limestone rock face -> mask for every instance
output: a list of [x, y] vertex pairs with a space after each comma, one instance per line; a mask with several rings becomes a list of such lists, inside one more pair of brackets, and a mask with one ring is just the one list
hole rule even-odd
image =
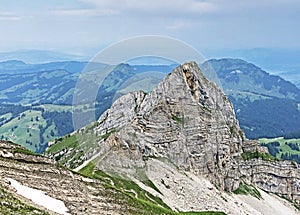
[[100, 145], [103, 154], [111, 150], [109, 154], [98, 165], [103, 168], [124, 168], [128, 170], [134, 166], [142, 167], [142, 159], [146, 157], [162, 157], [167, 158], [181, 169], [197, 174], [206, 176], [222, 189], [229, 190], [236, 189], [239, 184], [239, 167], [234, 158], [242, 153], [242, 144], [244, 137], [240, 129], [231, 103], [221, 90], [213, 83], [208, 81], [194, 62], [190, 62], [178, 67], [163, 80], [153, 91], [148, 94], [137, 92], [130, 93], [122, 97], [113, 104], [112, 108], [105, 112], [100, 118], [96, 132], [102, 134], [115, 127], [118, 131]]
[[268, 192], [276, 194], [290, 200], [294, 202], [298, 205], [300, 205], [300, 172], [298, 168], [297, 164], [293, 164], [288, 161], [272, 161], [265, 161], [261, 159], [253, 159], [249, 160], [240, 162], [240, 166], [241, 172], [247, 182], [252, 184]]
[[[297, 164], [289, 161], [280, 161], [275, 159], [271, 160], [267, 160], [260, 158], [254, 158], [252, 159], [239, 159], [240, 174], [244, 181], [268, 192], [272, 193], [290, 200], [300, 206], [300, 171]], [[260, 146], [257, 141], [252, 141], [246, 140], [243, 144], [243, 153], [268, 153], [267, 148]]]

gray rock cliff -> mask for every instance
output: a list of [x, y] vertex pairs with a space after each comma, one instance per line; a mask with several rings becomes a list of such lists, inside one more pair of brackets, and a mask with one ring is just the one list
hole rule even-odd
[[[222, 189], [233, 190], [239, 186], [239, 167], [234, 158], [242, 153], [242, 143], [244, 136], [240, 129], [231, 104], [226, 96], [214, 83], [208, 81], [193, 61], [178, 67], [163, 80], [149, 95], [142, 92], [135, 92], [128, 94], [121, 98], [99, 119], [100, 125], [95, 129], [99, 134], [115, 128], [119, 131], [109, 137], [100, 147], [112, 149], [111, 154], [100, 162], [100, 166], [105, 167], [111, 166], [125, 168], [141, 164], [140, 160], [145, 157], [165, 157], [181, 169], [190, 171], [196, 174], [207, 176]], [[138, 161], [131, 165], [122, 158], [123, 153], [127, 154], [131, 162]]]

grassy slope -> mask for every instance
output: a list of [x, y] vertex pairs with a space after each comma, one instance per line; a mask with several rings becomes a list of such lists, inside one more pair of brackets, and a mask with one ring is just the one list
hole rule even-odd
[[[27, 148], [32, 151], [37, 151], [40, 146], [40, 128], [41, 126], [45, 128], [47, 124], [45, 119], [42, 116], [42, 112], [39, 110], [26, 110], [17, 116], [13, 118], [11, 113], [7, 113], [1, 116], [0, 118], [6, 118], [8, 122], [0, 127], [0, 138], [8, 140], [19, 144]], [[58, 132], [55, 125], [53, 124], [47, 128], [42, 135], [44, 139], [44, 143], [50, 141], [58, 137], [57, 134]], [[57, 105], [47, 104], [48, 105], [35, 106], [43, 108], [46, 111], [55, 112], [70, 111], [72, 107], [68, 106]], [[51, 129], [54, 133], [54, 136], [51, 135]]]
[[234, 194], [249, 195], [250, 195], [258, 199], [261, 199], [262, 198], [260, 193], [254, 186], [246, 184], [247, 183], [240, 183], [239, 187], [235, 190], [233, 192]]
[[[4, 137], [8, 137], [10, 141], [18, 143], [24, 146], [33, 151], [37, 149], [36, 145], [39, 141], [39, 135], [40, 131], [39, 126], [45, 126], [46, 124], [45, 120], [42, 118], [42, 114], [41, 111], [31, 110], [27, 110], [29, 111], [22, 112], [26, 115], [23, 117], [17, 117], [13, 119], [9, 122], [0, 127], [0, 134], [6, 136]], [[26, 140], [32, 142], [32, 144], [26, 144]], [[35, 120], [38, 118], [38, 121]]]
[[291, 153], [289, 154], [299, 155], [300, 157], [300, 151], [297, 151], [290, 148], [286, 143], [294, 143], [298, 145], [300, 148], [300, 139], [284, 139], [283, 137], [279, 137], [277, 138], [271, 138], [273, 139], [263, 138], [259, 139], [260, 143], [268, 144], [272, 142], [277, 142], [281, 145], [277, 148], [279, 149], [279, 153], [276, 154], [277, 159], [278, 158], [281, 158], [281, 155], [285, 153]]
[[72, 110], [72, 106], [70, 105], [64, 105], [48, 104], [45, 104], [38, 106], [42, 108], [46, 111], [56, 111], [60, 112], [65, 111], [70, 111]]
[[80, 165], [83, 161], [81, 163], [77, 163], [80, 157], [91, 152], [98, 147], [98, 143], [103, 140], [108, 138], [112, 133], [116, 132], [115, 128], [111, 130], [105, 134], [101, 136], [95, 134], [93, 129], [97, 124], [97, 122], [77, 131], [75, 134], [65, 136], [57, 139], [54, 144], [49, 147], [46, 151], [45, 154], [49, 155], [50, 154], [54, 155], [64, 150], [67, 150], [71, 148], [75, 148], [68, 155], [62, 158], [58, 157], [55, 159], [65, 166], [68, 162], [70, 168], [74, 168]]
[[228, 90], [226, 91], [225, 91], [227, 95], [231, 95], [236, 99], [246, 99], [250, 101], [251, 102], [258, 100], [261, 100], [270, 99], [270, 97], [263, 95], [250, 92], [238, 91], [238, 90], [236, 91]]

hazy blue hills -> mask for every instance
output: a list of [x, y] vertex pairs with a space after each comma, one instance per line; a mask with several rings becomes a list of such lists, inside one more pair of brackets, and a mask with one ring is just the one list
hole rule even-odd
[[267, 48], [254, 48], [252, 49], [248, 49], [226, 50], [219, 50], [216, 52], [207, 52], [207, 57], [212, 58], [236, 58], [243, 59], [247, 61], [255, 64], [269, 71], [274, 72], [286, 71], [287, 72], [293, 72], [297, 70], [299, 71], [300, 65], [299, 61], [300, 57], [300, 49], [289, 49]]
[[300, 69], [295, 71], [289, 72], [281, 72], [277, 74], [279, 75], [285, 79], [290, 81], [295, 84], [299, 89], [300, 87]]
[[300, 89], [298, 88], [290, 82], [285, 80], [279, 76], [275, 75], [271, 75], [255, 65], [239, 59], [224, 59], [216, 60], [212, 59], [202, 65], [204, 70], [207, 64], [209, 64], [213, 67], [217, 74], [221, 82], [224, 91], [229, 94], [235, 91], [240, 91], [247, 92], [260, 95], [264, 95], [268, 97], [285, 98], [291, 99], [295, 100], [300, 101]]
[[[80, 74], [84, 69], [88, 63], [86, 62], [69, 61], [63, 62], [55, 62], [43, 64], [26, 64], [20, 61], [8, 61], [4, 62], [0, 62], [0, 102], [8, 104], [21, 104], [25, 105], [30, 104], [56, 104], [71, 105], [75, 85]], [[160, 65], [156, 66], [145, 66], [141, 65], [137, 66], [131, 66], [127, 64], [124, 64], [117, 67], [106, 77], [99, 90], [98, 97], [100, 101], [107, 93], [111, 94], [116, 92], [123, 82], [135, 75], [140, 73], [144, 73], [148, 71], [153, 72], [160, 72], [165, 74], [172, 70], [175, 66], [164, 66]], [[101, 68], [106, 65], [95, 63], [89, 63], [89, 68], [93, 70], [95, 79], [97, 76], [101, 75]], [[89, 84], [93, 84], [93, 80], [86, 83]]]
[[293, 83], [300, 87], [300, 61], [299, 63], [300, 55], [300, 49], [290, 49], [268, 48], [255, 48], [253, 49], [227, 50], [209, 51], [206, 52], [207, 57], [212, 58], [222, 58], [226, 57], [231, 58], [239, 58], [255, 64], [266, 70], [271, 72], [272, 74], [276, 74]]
[[[22, 145], [34, 151], [41, 152], [45, 149], [47, 142], [67, 134], [73, 131], [72, 116], [72, 107], [74, 90], [79, 76], [87, 64], [86, 62], [66, 61], [68, 62], [55, 62], [43, 64], [26, 64], [20, 61], [8, 61], [0, 63], [0, 133], [0, 138], [13, 141]], [[109, 107], [115, 98], [115, 94], [119, 88], [126, 86], [133, 81], [129, 79], [139, 73], [143, 73], [147, 70], [145, 66], [139, 66], [133, 67], [126, 64], [122, 64], [114, 68], [111, 72], [104, 80], [97, 93], [95, 107], [90, 105], [90, 101], [77, 107], [74, 113], [74, 117], [77, 114], [81, 116], [89, 115], [88, 112], [94, 112], [97, 118]], [[97, 85], [96, 80], [99, 75], [101, 76], [101, 69], [106, 65], [95, 63], [89, 64], [93, 78], [81, 81], [86, 81], [86, 86]], [[167, 66], [149, 66], [152, 72], [160, 70], [164, 72], [165, 74], [172, 70]], [[83, 126], [93, 119], [83, 120]], [[127, 92], [121, 91], [117, 93], [120, 96]], [[82, 91], [90, 89], [86, 87]], [[88, 94], [91, 92], [79, 92]], [[159, 81], [158, 79], [152, 86]]]
[[84, 68], [86, 66], [87, 62], [74, 61], [69, 61], [53, 62], [37, 64], [29, 64], [22, 61], [16, 60], [9, 60], [11, 61], [6, 61], [0, 62], [0, 74], [10, 74], [14, 75], [16, 74], [33, 73], [33, 74], [38, 72], [56, 70], [67, 70], [72, 73], [77, 73], [81, 72]]
[[85, 67], [86, 63], [73, 61], [67, 62], [59, 62], [43, 64], [28, 64], [18, 61], [9, 61], [0, 63], [0, 103], [23, 104], [45, 103], [66, 104], [71, 104], [73, 91], [69, 89], [74, 88], [78, 76], [82, 69]]
[[[27, 64], [21, 61], [8, 61], [0, 63], [0, 134], [1, 139], [11, 140], [24, 146], [33, 151], [43, 152], [49, 141], [67, 134], [73, 131], [72, 116], [72, 102], [75, 84], [79, 75], [87, 63], [74, 61], [54, 62], [42, 64]], [[76, 110], [81, 114], [83, 107]]]
[[74, 61], [72, 60], [79, 61], [86, 61], [89, 59], [86, 57], [77, 55], [67, 54], [59, 52], [50, 51], [42, 50], [16, 50], [18, 51], [6, 52], [0, 52], [0, 61], [4, 61], [17, 60], [23, 61], [27, 63], [34, 64], [50, 62], [65, 61]]
[[203, 65], [204, 70], [208, 63], [215, 69], [222, 84], [223, 89], [233, 103], [238, 118], [241, 126], [247, 137], [252, 138], [281, 136], [287, 133], [299, 130], [300, 126], [300, 89], [291, 83], [278, 76], [271, 75], [255, 65], [239, 59], [222, 59], [218, 60], [211, 60]]
[[[72, 105], [75, 86], [82, 70], [87, 66], [87, 62], [69, 61], [55, 62], [40, 64], [28, 64], [21, 61], [12, 61], [0, 62], [0, 130], [1, 138], [19, 143], [34, 151], [43, 151], [47, 142], [67, 134], [73, 131], [72, 116]], [[253, 64], [237, 59], [222, 59], [218, 60], [210, 60], [200, 67], [205, 71], [209, 64], [214, 68], [220, 80], [223, 89], [233, 103], [241, 126], [248, 138], [275, 137], [298, 131], [300, 127], [300, 90], [293, 84], [277, 76], [271, 75]], [[96, 118], [108, 108], [116, 98], [130, 91], [141, 89], [148, 92], [169, 73], [177, 65], [137, 65], [121, 64], [114, 68], [104, 79], [99, 90], [96, 81], [105, 65], [96, 63], [91, 66], [92, 75], [87, 79], [82, 81], [88, 86], [93, 86], [98, 89], [94, 107], [88, 100], [76, 109], [73, 116], [88, 116], [90, 112], [94, 113]], [[82, 127], [93, 119], [88, 118], [82, 121]], [[83, 94], [89, 95], [89, 88], [85, 88]]]

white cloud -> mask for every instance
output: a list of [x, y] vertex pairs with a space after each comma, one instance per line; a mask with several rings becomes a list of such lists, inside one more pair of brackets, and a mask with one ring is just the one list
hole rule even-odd
[[145, 12], [158, 14], [157, 13], [164, 15], [165, 14], [169, 15], [172, 14], [182, 15], [180, 14], [199, 13], [207, 13], [215, 11], [217, 9], [215, 4], [211, 2], [206, 1], [192, 0], [180, 0], [172, 1], [150, 0], [152, 1], [146, 0], [143, 1], [139, 0], [105, 0], [101, 1], [97, 0], [77, 0], [80, 2], [87, 3], [96, 7], [96, 8], [109, 9], [116, 10], [122, 12], [130, 12], [141, 13]]
[[176, 22], [171, 23], [173, 24], [167, 26], [167, 29], [172, 29], [176, 30], [181, 29], [186, 27], [188, 25], [184, 22], [180, 21]]
[[21, 19], [22, 19], [22, 17], [14, 14], [10, 12], [0, 12], [0, 21], [17, 21]]
[[1, 16], [0, 14], [0, 21], [16, 21], [21, 20], [21, 17], [17, 16]]
[[182, 20], [176, 20], [174, 21], [170, 24], [166, 26], [167, 29], [174, 30], [180, 30], [194, 27], [197, 24], [195, 23], [190, 22], [192, 21]]
[[54, 14], [59, 15], [80, 16], [105, 16], [114, 15], [118, 14], [118, 11], [110, 9], [62, 9], [60, 10], [53, 10]]

